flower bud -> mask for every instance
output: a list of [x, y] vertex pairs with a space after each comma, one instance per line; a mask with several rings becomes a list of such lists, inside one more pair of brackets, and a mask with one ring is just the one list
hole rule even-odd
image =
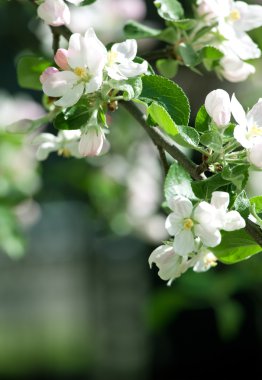
[[79, 144], [79, 152], [81, 156], [87, 156], [91, 157], [96, 156], [103, 154], [107, 152], [109, 148], [109, 144], [105, 137], [103, 130], [98, 126], [92, 126], [82, 133]]
[[260, 169], [262, 169], [262, 138], [259, 138], [257, 142], [252, 146], [248, 153], [248, 158], [249, 162], [255, 166]]
[[37, 11], [38, 15], [46, 24], [54, 26], [58, 26], [71, 23], [70, 22], [70, 12], [68, 7], [64, 2], [63, 0], [46, 0], [41, 4], [40, 4]]
[[205, 102], [205, 106], [206, 110], [209, 115], [217, 125], [219, 127], [224, 127], [229, 124], [231, 116], [231, 107], [230, 98], [227, 92], [221, 89], [220, 89], [210, 92], [207, 96]]
[[44, 70], [40, 77], [40, 81], [42, 84], [53, 74], [59, 71], [57, 68], [53, 67], [48, 67], [48, 68]]
[[62, 70], [66, 70], [70, 69], [69, 65], [68, 64], [67, 57], [68, 59], [68, 50], [61, 48], [59, 49], [58, 49], [54, 57], [54, 59], [56, 63]]

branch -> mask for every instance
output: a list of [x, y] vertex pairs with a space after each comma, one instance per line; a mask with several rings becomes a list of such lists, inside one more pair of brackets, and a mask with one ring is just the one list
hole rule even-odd
[[169, 166], [166, 156], [164, 149], [160, 146], [158, 145], [154, 142], [157, 147], [162, 165], [163, 169], [165, 175], [167, 175], [169, 168]]
[[257, 243], [259, 245], [262, 247], [262, 229], [256, 224], [247, 218], [246, 221], [246, 230], [252, 237]]
[[184, 169], [190, 174], [193, 179], [198, 180], [202, 179], [201, 175], [198, 174], [197, 171], [198, 166], [194, 163], [187, 157], [165, 136], [155, 127], [149, 127], [146, 122], [143, 114], [137, 107], [134, 103], [130, 102], [123, 102], [122, 105], [127, 109], [143, 128], [147, 133], [153, 142], [158, 146], [159, 146], [171, 155], [175, 159], [179, 162]]

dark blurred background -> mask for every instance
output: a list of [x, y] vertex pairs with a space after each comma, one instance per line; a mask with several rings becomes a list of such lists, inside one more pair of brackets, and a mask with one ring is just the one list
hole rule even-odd
[[[161, 211], [163, 177], [156, 150], [140, 128], [121, 108], [117, 113], [109, 115], [111, 151], [106, 157], [86, 160], [64, 159], [54, 154], [39, 166], [34, 159], [34, 147], [22, 137], [10, 136], [1, 131], [0, 152], [0, 267], [0, 379], [13, 378], [125, 380], [186, 379], [248, 375], [252, 378], [261, 376], [262, 300], [261, 284], [262, 264], [260, 255], [233, 266], [219, 266], [202, 275], [188, 272], [169, 287], [158, 278], [156, 268], [150, 271], [147, 260], [150, 253], [166, 237], [163, 228], [165, 215]], [[50, 33], [35, 16], [33, 5], [26, 1], [0, 1], [1, 48], [0, 123], [2, 127], [20, 117], [41, 115], [41, 93], [20, 89], [17, 83], [15, 66], [19, 55], [29, 53], [51, 57]], [[162, 26], [152, 1], [135, 0], [100, 0], [85, 11], [81, 10], [81, 20], [76, 13], [73, 30], [81, 30], [90, 25], [94, 26], [103, 42], [121, 39], [121, 29], [125, 20], [130, 18], [145, 19], [148, 25]], [[220, 81], [213, 75], [200, 76], [182, 68], [175, 79], [184, 89], [192, 103], [192, 119], [210, 90], [221, 87], [235, 93], [245, 106], [253, 105], [262, 94], [262, 60], [256, 63], [257, 73], [246, 82], [238, 85]], [[251, 196], [261, 192], [261, 175], [253, 173], [247, 189]], [[140, 52], [158, 47], [154, 42], [141, 41]], [[261, 28], [251, 34], [262, 49]], [[187, 10], [192, 2], [183, 1]], [[46, 130], [55, 132], [49, 125]]]

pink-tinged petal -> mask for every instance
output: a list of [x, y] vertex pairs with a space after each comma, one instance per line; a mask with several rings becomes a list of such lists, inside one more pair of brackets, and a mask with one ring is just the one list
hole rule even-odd
[[84, 84], [82, 83], [77, 84], [79, 85], [75, 85], [67, 90], [67, 91], [63, 96], [63, 97], [54, 103], [55, 105], [63, 107], [70, 107], [77, 103], [83, 94], [84, 90]]
[[145, 61], [142, 63], [141, 64], [130, 61], [126, 61], [125, 63], [122, 63], [118, 65], [118, 70], [120, 74], [127, 77], [128, 78], [130, 78], [146, 73], [148, 68], [148, 63]]
[[41, 83], [43, 84], [49, 77], [55, 73], [59, 72], [59, 70], [57, 68], [53, 67], [47, 67], [49, 68], [45, 69], [43, 73], [41, 74], [40, 79], [39, 77]]
[[245, 221], [237, 211], [229, 211], [225, 216], [223, 228], [222, 229], [226, 231], [231, 231], [238, 230], [244, 228], [246, 224]]
[[246, 114], [242, 106], [235, 96], [235, 94], [233, 94], [231, 100], [231, 111], [234, 118], [239, 125], [247, 126], [246, 125], [247, 121], [246, 118]]
[[194, 236], [191, 230], [183, 230], [177, 234], [174, 240], [174, 249], [176, 253], [182, 256], [186, 256], [191, 253], [195, 250], [195, 243]]
[[70, 22], [70, 12], [68, 7], [64, 2], [63, 0], [46, 0], [40, 5], [39, 6], [37, 12], [39, 17], [45, 21], [48, 25], [57, 26], [58, 26], [71, 23]]
[[227, 92], [221, 89], [218, 89], [213, 91], [208, 94], [205, 100], [205, 107], [208, 114], [219, 127], [221, 126], [223, 127], [229, 124], [231, 116], [230, 101], [230, 100], [229, 96]]
[[221, 234], [219, 230], [211, 228], [212, 229], [207, 228], [207, 227], [200, 224], [197, 224], [194, 229], [195, 235], [199, 237], [205, 246], [210, 247], [214, 247], [220, 244], [221, 240]]
[[259, 27], [262, 26], [262, 6], [258, 5], [250, 5], [242, 1], [236, 1], [234, 4], [234, 8], [238, 10], [240, 14], [240, 18], [234, 23], [234, 27], [239, 30], [244, 31], [248, 31]]
[[94, 77], [90, 79], [91, 80], [87, 83], [86, 84], [85, 89], [85, 93], [89, 94], [90, 93], [96, 92], [101, 87], [103, 79], [102, 72], [100, 73]]
[[248, 159], [250, 163], [259, 169], [262, 169], [262, 138], [258, 138], [257, 140], [248, 153]]
[[58, 49], [54, 57], [54, 59], [57, 65], [63, 70], [69, 70], [70, 68], [68, 64], [68, 50], [61, 48], [59, 49]]
[[43, 90], [46, 95], [53, 97], [60, 97], [66, 94], [66, 93], [78, 80], [79, 79], [73, 72], [69, 71], [65, 71], [61, 72], [59, 71], [51, 75], [44, 81], [43, 86]]
[[247, 128], [243, 125], [237, 125], [234, 130], [234, 138], [245, 148], [249, 148], [253, 145], [251, 139], [250, 141], [247, 137]]
[[112, 46], [111, 51], [114, 53], [116, 53], [116, 62], [121, 63], [125, 61], [126, 60], [131, 60], [131, 61], [136, 57], [137, 51], [137, 44], [136, 40], [132, 39], [129, 39], [121, 43], [117, 43]]
[[216, 191], [212, 193], [211, 201], [211, 205], [218, 209], [221, 209], [226, 212], [227, 209], [229, 204], [229, 194], [226, 192], [218, 191]]
[[95, 127], [89, 127], [87, 131], [82, 133], [79, 144], [79, 151], [82, 157], [83, 156], [87, 156], [91, 157], [100, 155], [101, 152], [103, 147], [104, 141], [104, 135], [103, 131], [99, 128]]

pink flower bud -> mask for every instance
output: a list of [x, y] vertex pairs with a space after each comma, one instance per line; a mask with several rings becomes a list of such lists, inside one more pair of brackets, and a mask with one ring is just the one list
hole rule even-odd
[[89, 127], [86, 131], [82, 133], [79, 144], [79, 152], [81, 156], [92, 157], [100, 155], [106, 153], [109, 147], [109, 145], [104, 135], [104, 133], [100, 127]]
[[68, 61], [67, 63], [68, 54], [68, 50], [61, 48], [59, 49], [58, 49], [54, 57], [55, 63], [63, 70], [68, 70], [69, 68]]
[[39, 5], [37, 12], [39, 17], [45, 21], [48, 25], [57, 26], [58, 26], [71, 23], [70, 22], [70, 11], [68, 7], [64, 2], [63, 0], [44, 0], [44, 2], [43, 3]]
[[41, 74], [40, 79], [40, 81], [43, 85], [44, 83], [50, 76], [59, 71], [57, 68], [53, 67], [49, 67]]

